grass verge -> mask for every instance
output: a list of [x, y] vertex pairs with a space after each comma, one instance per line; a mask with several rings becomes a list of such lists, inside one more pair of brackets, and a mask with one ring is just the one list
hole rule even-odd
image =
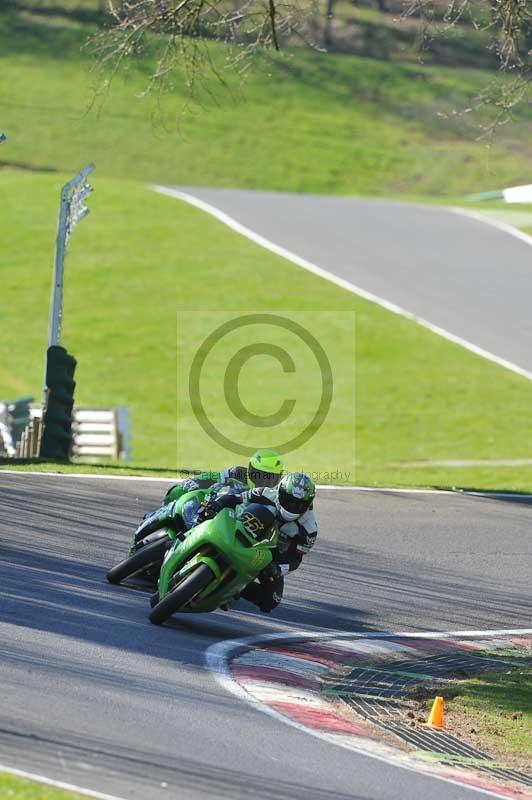
[[94, 461], [83, 462], [78, 460], [67, 463], [62, 461], [46, 460], [0, 459], [0, 471], [32, 472], [58, 474], [86, 474], [99, 475], [103, 477], [147, 477], [161, 479], [185, 476], [189, 474], [169, 467], [151, 468], [119, 461], [98, 462]]
[[523, 664], [510, 667], [504, 672], [485, 673], [476, 677], [460, 681], [454, 686], [438, 690], [446, 701], [446, 727], [448, 731], [470, 741], [480, 749], [524, 772], [530, 773], [532, 761], [532, 667], [529, 660], [523, 659]]
[[[527, 436], [532, 383], [441, 339], [413, 323], [346, 292], [261, 249], [190, 206], [166, 198], [130, 182], [100, 178], [90, 202], [93, 215], [77, 229], [70, 244], [66, 273], [63, 343], [78, 357], [77, 404], [98, 407], [125, 405], [131, 408], [134, 438], [134, 467], [153, 469], [197, 468], [235, 463], [239, 456], [219, 450], [214, 461], [208, 440], [192, 465], [177, 458], [177, 311], [193, 312], [219, 307], [220, 292], [231, 293], [231, 312], [244, 313], [264, 309], [267, 290], [269, 311], [308, 313], [356, 314], [356, 363], [348, 363], [350, 351], [343, 337], [336, 337], [338, 356], [356, 376], [356, 415], [348, 404], [341, 408], [336, 429], [309, 454], [305, 462], [287, 464], [323, 473], [333, 468], [349, 471], [348, 483], [375, 485], [466, 487], [531, 491], [532, 466], [448, 468], [396, 468], [398, 462], [462, 459], [529, 459]], [[1, 181], [10, 199], [0, 220], [0, 274], [2, 286], [0, 309], [5, 355], [0, 362], [0, 397], [7, 399], [40, 392], [51, 274], [51, 255], [59, 188], [65, 176], [38, 175], [4, 170]], [[282, 373], [272, 376], [268, 397], [258, 383], [249, 382], [248, 404], [263, 413], [284, 389]], [[342, 426], [351, 422], [355, 425], [356, 454]], [[299, 395], [312, 388], [312, 378], [297, 387]]]
[[525, 105], [516, 112], [516, 122], [503, 127], [489, 148], [475, 125], [488, 122], [492, 112], [460, 113], [475, 104], [475, 98], [495, 78], [493, 73], [470, 69], [424, 67], [353, 56], [339, 56], [300, 49], [269, 58], [260, 56], [243, 90], [238, 78], [226, 68], [227, 49], [213, 46], [211, 55], [227, 81], [227, 89], [211, 83], [194, 104], [187, 100], [183, 82], [178, 77], [169, 96], [142, 95], [149, 75], [147, 62], [130, 69], [126, 76], [114, 79], [105, 105], [89, 53], [81, 48], [92, 28], [24, 15], [5, 14], [0, 17], [0, 50], [2, 54], [2, 89], [0, 101], [2, 128], [10, 136], [0, 151], [1, 161], [30, 170], [75, 171], [90, 158], [97, 164], [98, 174], [170, 183], [311, 192], [414, 196], [454, 196], [522, 183], [530, 165], [531, 145], [528, 133], [532, 112]]
[[81, 800], [87, 796], [82, 795], [33, 781], [27, 780], [11, 774], [0, 772], [0, 796], [5, 800]]

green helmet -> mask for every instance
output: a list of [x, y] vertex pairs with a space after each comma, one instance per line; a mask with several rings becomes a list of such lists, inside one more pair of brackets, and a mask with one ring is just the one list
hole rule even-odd
[[268, 487], [272, 488], [276, 487], [280, 480], [283, 472], [283, 460], [278, 452], [268, 449], [259, 449], [251, 456], [247, 472], [247, 483], [250, 488], [261, 487]]
[[286, 474], [279, 483], [278, 494], [279, 511], [283, 519], [287, 521], [295, 520], [310, 508], [314, 499], [316, 490], [315, 485], [311, 478], [300, 472], [294, 472]]

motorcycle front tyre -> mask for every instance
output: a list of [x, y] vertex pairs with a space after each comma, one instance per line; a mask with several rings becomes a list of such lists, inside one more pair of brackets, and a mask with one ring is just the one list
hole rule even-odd
[[159, 602], [152, 609], [149, 616], [150, 622], [156, 625], [160, 625], [172, 616], [172, 614], [178, 611], [197, 596], [213, 579], [213, 571], [205, 564], [201, 564], [192, 572]]

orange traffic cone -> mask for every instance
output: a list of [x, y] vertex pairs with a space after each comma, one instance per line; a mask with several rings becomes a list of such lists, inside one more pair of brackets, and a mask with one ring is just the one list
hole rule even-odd
[[444, 728], [444, 704], [443, 697], [437, 696], [434, 701], [432, 707], [427, 725], [434, 728]]

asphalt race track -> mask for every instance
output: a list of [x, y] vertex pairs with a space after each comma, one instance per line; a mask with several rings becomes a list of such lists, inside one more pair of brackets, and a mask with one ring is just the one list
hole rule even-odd
[[529, 310], [532, 293], [532, 249], [529, 244], [478, 220], [459, 215], [443, 208], [390, 201], [235, 190], [178, 187], [184, 191], [216, 207], [253, 231], [320, 267], [478, 346], [527, 370], [532, 372], [532, 315]]
[[460, 495], [322, 490], [316, 504], [321, 536], [305, 567], [290, 577], [282, 606], [269, 618], [241, 601], [236, 610], [180, 619], [159, 629], [149, 624], [147, 595], [105, 582], [105, 569], [121, 557], [134, 524], [144, 511], [158, 504], [165, 485], [153, 482], [0, 474], [0, 594], [2, 709], [0, 720], [0, 763], [125, 798], [161, 799], [244, 798], [326, 800], [427, 800], [473, 799], [478, 793], [354, 754], [282, 724], [226, 693], [205, 666], [205, 649], [216, 641], [278, 630], [337, 629], [352, 631], [530, 628], [530, 575], [532, 571], [531, 500], [498, 500]]

